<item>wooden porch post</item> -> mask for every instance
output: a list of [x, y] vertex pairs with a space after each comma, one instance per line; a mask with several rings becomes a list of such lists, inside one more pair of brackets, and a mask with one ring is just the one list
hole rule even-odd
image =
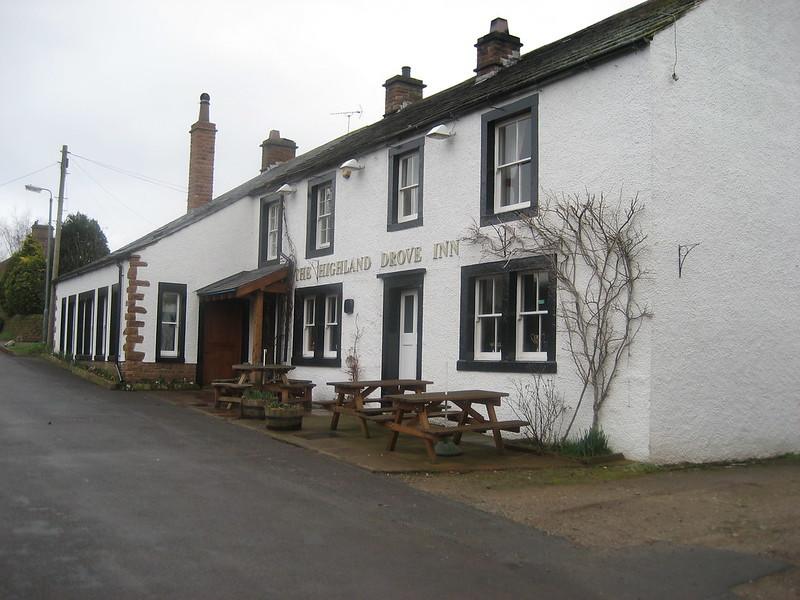
[[262, 363], [262, 348], [263, 342], [262, 338], [263, 326], [264, 304], [264, 294], [263, 290], [258, 290], [255, 294], [255, 300], [253, 304], [253, 309], [255, 312], [253, 323], [254, 329], [252, 337], [252, 342], [251, 363]]

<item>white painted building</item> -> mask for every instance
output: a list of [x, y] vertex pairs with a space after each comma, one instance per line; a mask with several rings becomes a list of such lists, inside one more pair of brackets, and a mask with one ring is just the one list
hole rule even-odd
[[[366, 377], [419, 376], [436, 382], [430, 389], [484, 388], [513, 392], [513, 381], [538, 376], [552, 378], [569, 404], [580, 393], [546, 260], [534, 256], [509, 264], [485, 256], [461, 239], [474, 221], [489, 226], [533, 210], [546, 192], [639, 195], [645, 204], [642, 227], [649, 237], [644, 266], [652, 273], [638, 290], [652, 312], [631, 348], [599, 420], [613, 447], [633, 459], [659, 462], [706, 461], [772, 455], [800, 450], [800, 404], [795, 356], [800, 355], [800, 264], [794, 255], [799, 239], [800, 78], [797, 69], [800, 6], [793, 0], [758, 3], [746, 0], [656, 0], [638, 6], [517, 59], [519, 44], [499, 19], [478, 44], [478, 76], [424, 100], [421, 83], [406, 70], [387, 81], [387, 115], [380, 121], [293, 159], [295, 145], [275, 132], [264, 144], [263, 173], [211, 202], [190, 198], [188, 214], [94, 264], [61, 278], [57, 288], [57, 349], [85, 360], [114, 360], [127, 379], [183, 378], [210, 381], [241, 360], [284, 359], [298, 366], [292, 374], [316, 382], [315, 397], [332, 394], [325, 382], [344, 379], [345, 359], [358, 327], [360, 364]], [[214, 146], [206, 96], [196, 128], [206, 137], [193, 146], [192, 168], [209, 174], [201, 160]], [[590, 401], [577, 416], [576, 432], [592, 423]], [[492, 149], [502, 137], [518, 139], [505, 156]], [[678, 273], [679, 246], [696, 245]], [[445, 136], [426, 135], [439, 125]], [[493, 185], [498, 172], [506, 186]]]

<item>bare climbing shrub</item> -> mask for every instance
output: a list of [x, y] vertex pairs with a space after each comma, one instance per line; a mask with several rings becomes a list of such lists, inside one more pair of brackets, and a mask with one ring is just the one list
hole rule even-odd
[[360, 362], [359, 345], [363, 332], [358, 323], [358, 315], [356, 315], [354, 331], [351, 340], [351, 344], [347, 351], [347, 355], [345, 359], [345, 372], [351, 381], [357, 381], [362, 378], [363, 370]]
[[565, 403], [563, 395], [556, 391], [553, 379], [545, 379], [539, 376], [534, 376], [526, 380], [517, 380], [513, 382], [515, 390], [511, 405], [513, 411], [518, 418], [529, 422], [529, 426], [522, 429], [522, 433], [530, 444], [541, 451], [556, 447], [559, 443], [565, 416], [571, 408]]

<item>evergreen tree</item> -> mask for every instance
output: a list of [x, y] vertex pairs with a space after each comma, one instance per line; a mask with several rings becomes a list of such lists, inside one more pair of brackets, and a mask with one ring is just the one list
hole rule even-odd
[[25, 240], [22, 246], [9, 260], [8, 266], [0, 282], [0, 300], [5, 311], [10, 316], [17, 314], [24, 315], [42, 313], [44, 305], [44, 288], [46, 273], [46, 260], [41, 246], [30, 234]]
[[108, 242], [105, 236], [96, 220], [79, 212], [74, 214], [68, 215], [62, 226], [61, 235], [60, 257], [59, 274], [66, 274], [103, 257], [109, 254]]

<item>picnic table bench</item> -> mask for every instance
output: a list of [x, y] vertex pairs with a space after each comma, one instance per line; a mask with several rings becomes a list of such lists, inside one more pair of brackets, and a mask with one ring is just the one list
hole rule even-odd
[[[253, 384], [247, 383], [241, 383], [237, 380], [230, 379], [228, 380], [218, 380], [212, 381], [211, 385], [214, 391], [214, 404], [215, 408], [220, 408], [220, 404], [227, 402], [229, 404], [241, 404], [241, 397], [244, 391], [253, 387]], [[227, 397], [227, 400], [223, 400], [223, 397]]]
[[[501, 431], [519, 432], [529, 422], [518, 420], [509, 420], [501, 421], [497, 419], [495, 407], [501, 405], [501, 400], [508, 393], [482, 390], [463, 390], [447, 392], [436, 392], [388, 395], [384, 398], [392, 400], [393, 419], [383, 424], [392, 431], [387, 447], [388, 451], [394, 451], [400, 433], [404, 433], [423, 439], [431, 462], [436, 462], [434, 444], [442, 438], [452, 436], [454, 443], [459, 444], [464, 432], [492, 432], [498, 453], [503, 453], [504, 449]], [[429, 419], [435, 417], [441, 410], [442, 403], [452, 403], [459, 408], [456, 426], [447, 426], [431, 423]], [[483, 415], [474, 408], [475, 404], [484, 406], [487, 416]]]
[[[352, 415], [358, 419], [365, 437], [370, 438], [367, 420], [380, 422], [383, 418], [375, 418], [383, 414], [391, 411], [390, 400], [386, 400], [386, 396], [375, 398], [368, 398], [371, 394], [380, 389], [383, 393], [394, 394], [402, 394], [406, 392], [423, 392], [432, 381], [409, 379], [384, 379], [380, 380], [367, 380], [332, 382], [327, 384], [334, 386], [335, 400], [331, 402], [319, 403], [332, 411], [330, 430], [337, 430], [340, 414]], [[376, 403], [381, 403], [380, 407], [365, 407], [365, 403]]]

